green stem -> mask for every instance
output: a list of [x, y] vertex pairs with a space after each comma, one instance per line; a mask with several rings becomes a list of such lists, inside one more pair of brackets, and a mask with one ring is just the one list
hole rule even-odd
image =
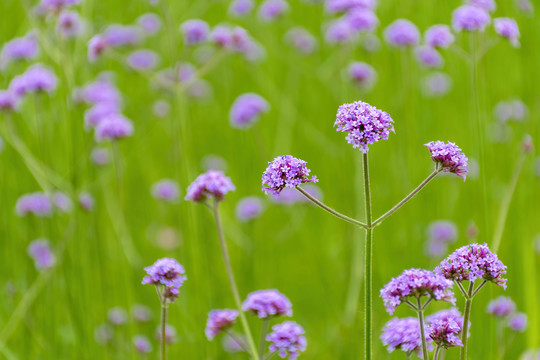
[[266, 341], [266, 334], [268, 333], [269, 325], [269, 318], [265, 318], [263, 321], [261, 335], [259, 346], [259, 357], [260, 359], [264, 358], [265, 347]]
[[254, 360], [259, 360], [259, 357], [248, 322], [242, 309], [239, 293], [234, 276], [228, 251], [227, 245], [223, 231], [218, 209], [219, 202], [215, 200], [212, 208], [215, 220], [223, 258], [228, 278], [235, 302], [237, 308], [239, 312], [239, 316], [247, 339], [251, 354]]
[[418, 308], [417, 306], [417, 311], [419, 322], [421, 334], [423, 359], [425, 360], [429, 360], [429, 356], [428, 352], [426, 339], [424, 325], [424, 311], [421, 304], [420, 298], [417, 298]]
[[372, 244], [373, 238], [371, 196], [369, 177], [368, 155], [364, 152], [363, 157], [363, 164], [364, 186], [365, 197], [366, 219], [367, 226], [364, 258], [364, 263], [365, 269], [364, 273], [365, 295], [365, 322], [364, 327], [365, 331], [364, 335], [365, 355], [365, 359], [370, 360], [372, 357], [372, 280]]
[[434, 360], [438, 360], [439, 358], [440, 352], [440, 348], [441, 350], [440, 346], [437, 346], [437, 347], [434, 354], [433, 359]]
[[161, 360], [166, 360], [167, 356], [166, 355], [166, 332], [167, 310], [167, 305], [164, 303], [162, 303], [161, 312]]
[[469, 288], [468, 292], [468, 296], [465, 301], [464, 318], [462, 334], [462, 338], [463, 348], [462, 346], [461, 351], [460, 360], [467, 360], [467, 351], [468, 331], [470, 315], [472, 303], [472, 298], [474, 286], [474, 282], [471, 282]]

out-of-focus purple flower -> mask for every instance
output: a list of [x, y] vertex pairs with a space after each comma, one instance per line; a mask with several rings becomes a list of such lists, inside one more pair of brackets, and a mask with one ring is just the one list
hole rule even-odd
[[133, 134], [133, 126], [132, 122], [121, 114], [111, 114], [100, 121], [97, 125], [95, 129], [95, 135], [96, 141], [101, 142], [105, 140], [116, 140], [128, 137]]
[[205, 334], [208, 339], [212, 340], [218, 335], [229, 328], [234, 325], [238, 316], [238, 311], [227, 309], [222, 310], [213, 310], [209, 313], [205, 330]]
[[483, 31], [490, 22], [490, 17], [487, 11], [480, 7], [469, 5], [463, 5], [456, 9], [453, 13], [452, 18], [452, 22], [453, 28], [457, 31]]
[[491, 300], [488, 304], [487, 309], [487, 313], [492, 315], [496, 317], [503, 318], [507, 317], [512, 314], [516, 311], [516, 306], [514, 301], [509, 297], [504, 296], [500, 296], [495, 299]]
[[11, 90], [0, 90], [0, 111], [4, 111], [8, 112], [15, 111], [18, 109], [20, 101], [20, 97], [16, 96]]
[[95, 62], [107, 49], [109, 45], [103, 35], [98, 34], [94, 36], [89, 40], [88, 45], [87, 55], [88, 59], [91, 63]]
[[404, 48], [412, 46], [416, 46], [420, 41], [420, 33], [418, 29], [415, 24], [408, 20], [404, 19], [397, 19], [385, 28], [384, 33], [384, 37], [387, 43], [397, 47]]
[[57, 77], [51, 70], [41, 64], [36, 64], [28, 68], [25, 73], [15, 78], [10, 85], [10, 87], [17, 95], [21, 96], [28, 93], [39, 92], [45, 92], [49, 93], [55, 90], [57, 86]]
[[146, 35], [153, 35], [160, 31], [162, 24], [161, 18], [157, 15], [153, 13], [146, 13], [137, 18], [137, 23], [144, 33]]
[[133, 318], [138, 322], [143, 323], [150, 321], [152, 318], [152, 313], [149, 307], [139, 304], [135, 304], [131, 309], [131, 313]]
[[209, 26], [205, 21], [198, 19], [191, 19], [186, 21], [182, 24], [180, 28], [184, 38], [184, 42], [188, 45], [193, 45], [203, 43], [207, 41], [209, 34], [210, 30]]
[[37, 239], [30, 243], [27, 250], [30, 257], [34, 260], [36, 268], [40, 271], [46, 270], [54, 266], [56, 262], [56, 258], [50, 246], [50, 243], [48, 239]]
[[252, 11], [254, 7], [253, 0], [236, 0], [232, 1], [229, 7], [229, 14], [235, 17], [242, 17], [248, 14]]
[[141, 36], [139, 28], [135, 26], [129, 25], [112, 24], [108, 26], [105, 30], [103, 34], [104, 39], [107, 45], [114, 48], [126, 46], [131, 46], [136, 45], [141, 41]]
[[95, 202], [93, 196], [89, 193], [85, 192], [81, 192], [79, 196], [79, 205], [86, 211], [91, 211], [95, 208], [94, 207]]
[[225, 351], [229, 353], [236, 353], [245, 352], [245, 350], [247, 342], [244, 335], [236, 333], [233, 333], [235, 337], [229, 336], [224, 336], [222, 341], [222, 345]]
[[[419, 320], [414, 317], [407, 317], [405, 318], [393, 318], [385, 324], [381, 338], [382, 342], [387, 348], [390, 353], [396, 350], [400, 350], [409, 355], [415, 353], [420, 356], [422, 349], [422, 343]], [[428, 349], [432, 349], [431, 339], [428, 338]]]
[[107, 314], [107, 318], [109, 323], [115, 326], [119, 326], [124, 325], [126, 324], [128, 319], [128, 315], [127, 311], [123, 308], [119, 307], [112, 307], [114, 308], [110, 308]]
[[428, 297], [432, 300], [440, 300], [455, 303], [454, 295], [451, 289], [453, 285], [451, 281], [431, 271], [420, 269], [409, 269], [404, 271], [399, 276], [394, 278], [380, 290], [380, 294], [383, 300], [388, 313], [393, 314], [398, 305], [408, 300], [409, 297], [418, 298], [424, 296]]
[[287, 321], [280, 324], [274, 325], [271, 333], [267, 335], [266, 340], [270, 343], [269, 348], [270, 352], [276, 352], [282, 359], [287, 357], [291, 360], [295, 359], [306, 349], [307, 343], [305, 336], [304, 337], [305, 332], [303, 328], [295, 322], [291, 321]]
[[49, 196], [42, 192], [31, 193], [22, 195], [17, 201], [16, 206], [16, 214], [22, 217], [30, 214], [34, 215], [38, 217], [47, 217], [52, 215], [53, 209], [53, 205]]
[[524, 120], [528, 113], [528, 108], [521, 100], [517, 99], [516, 100], [506, 101], [501, 101], [497, 103], [494, 109], [494, 115], [501, 123], [505, 123], [511, 120], [520, 121]]
[[258, 16], [261, 20], [266, 21], [273, 21], [282, 16], [289, 11], [289, 4], [284, 0], [264, 0], [260, 5], [258, 9]]
[[514, 47], [519, 47], [520, 45], [519, 41], [520, 35], [519, 29], [517, 24], [515, 20], [511, 18], [500, 17], [494, 19], [494, 27], [497, 34], [503, 37], [507, 38]]
[[317, 48], [317, 40], [309, 31], [302, 27], [297, 26], [290, 29], [285, 35], [285, 41], [291, 46], [296, 49], [303, 54], [311, 54], [315, 52]]
[[198, 176], [193, 183], [189, 185], [185, 199], [185, 200], [197, 202], [205, 202], [208, 198], [212, 198], [216, 201], [223, 201], [225, 194], [236, 189], [229, 177], [225, 176], [222, 171], [208, 170], [208, 171]]
[[429, 97], [441, 97], [447, 94], [450, 90], [452, 86], [452, 79], [447, 74], [440, 72], [434, 72], [427, 75], [422, 81], [422, 89], [424, 94]]
[[191, 97], [195, 99], [205, 99], [210, 97], [212, 93], [212, 87], [210, 82], [202, 79], [197, 79], [189, 84], [187, 88], [187, 94]]
[[91, 153], [90, 157], [93, 163], [99, 166], [104, 166], [109, 164], [110, 162], [110, 155], [108, 149], [104, 148], [94, 148]]
[[56, 28], [56, 32], [65, 38], [72, 38], [77, 36], [81, 33], [83, 24], [79, 14], [75, 11], [63, 10], [60, 14], [58, 18]]
[[94, 329], [94, 337], [97, 343], [102, 345], [106, 345], [110, 343], [113, 338], [113, 334], [114, 336], [113, 330], [109, 324], [101, 324]]
[[210, 34], [210, 38], [213, 43], [222, 48], [231, 48], [233, 41], [233, 36], [231, 27], [225, 24], [221, 24], [214, 27]]
[[510, 317], [508, 321], [507, 326], [512, 330], [516, 332], [524, 332], [527, 328], [528, 322], [527, 315], [523, 313], [516, 313]]
[[393, 121], [389, 114], [361, 101], [357, 101], [349, 104], [344, 104], [339, 107], [334, 125], [337, 126], [337, 131], [343, 132], [347, 132], [346, 141], [355, 148], [359, 148], [364, 154], [369, 150], [368, 146], [380, 140], [384, 140], [388, 139], [389, 133], [394, 132]]
[[444, 172], [451, 172], [461, 177], [465, 180], [467, 173], [467, 165], [468, 159], [459, 147], [453, 143], [449, 142], [445, 143], [442, 141], [433, 141], [426, 144], [431, 154], [431, 158], [437, 165], [441, 167]]
[[[516, 4], [519, 10], [524, 13], [528, 15], [530, 15], [534, 13], [534, 8], [533, 4], [531, 0], [516, 0]], [[539, 360], [540, 358], [540, 353], [539, 355]]]
[[345, 16], [346, 21], [347, 21], [352, 29], [359, 32], [368, 31], [373, 31], [378, 26], [379, 22], [378, 18], [373, 11], [365, 8], [355, 8], [347, 12]]
[[377, 4], [377, 0], [325, 0], [325, 9], [327, 13], [333, 14], [350, 10], [356, 8], [362, 8], [369, 9], [373, 10]]
[[347, 74], [350, 80], [364, 89], [370, 89], [373, 85], [376, 79], [376, 72], [372, 66], [364, 62], [353, 62], [348, 66], [347, 70]]
[[56, 208], [63, 212], [69, 212], [71, 211], [73, 207], [73, 203], [71, 199], [64, 193], [60, 191], [57, 191], [52, 194], [52, 202]]
[[84, 118], [84, 127], [88, 130], [93, 129], [104, 119], [112, 115], [119, 114], [120, 110], [117, 104], [113, 102], [99, 102], [89, 109], [85, 111]]
[[464, 328], [463, 327], [464, 320], [461, 314], [457, 308], [453, 308], [446, 310], [442, 310], [435, 313], [426, 317], [426, 323], [428, 324], [434, 321], [440, 320], [441, 321], [453, 320], [460, 328]]
[[471, 5], [479, 7], [489, 12], [492, 12], [496, 10], [496, 4], [494, 0], [466, 0], [465, 2], [469, 5]]
[[264, 203], [259, 197], [253, 196], [243, 198], [239, 201], [236, 207], [236, 216], [240, 221], [245, 222], [255, 219], [261, 216], [261, 215], [264, 210]]
[[427, 326], [427, 336], [438, 346], [446, 349], [450, 347], [463, 346], [462, 340], [458, 337], [462, 329], [454, 320], [449, 318], [445, 320], [439, 320], [439, 319], [431, 321]]
[[309, 177], [311, 170], [306, 167], [306, 162], [290, 155], [277, 156], [272, 162], [269, 162], [268, 166], [262, 176], [262, 190], [266, 193], [270, 193], [277, 196], [286, 187], [293, 188], [304, 183], [315, 182], [319, 182], [316, 176]]
[[228, 170], [228, 165], [225, 159], [218, 155], [210, 154], [204, 156], [201, 161], [201, 166], [204, 171], [215, 170], [224, 172]]
[[178, 184], [176, 181], [168, 179], [162, 179], [154, 184], [151, 189], [151, 193], [153, 197], [159, 200], [172, 203], [177, 202], [180, 195], [180, 192]]
[[523, 353], [519, 359], [522, 360], [540, 360], [540, 349], [529, 349]]
[[160, 118], [164, 118], [168, 116], [170, 114], [171, 108], [170, 104], [167, 101], [163, 100], [158, 100], [154, 102], [152, 109], [155, 116]]
[[429, 46], [437, 48], [447, 48], [454, 42], [455, 38], [451, 31], [449, 26], [445, 25], [434, 25], [427, 29], [424, 35], [426, 44]]
[[491, 252], [486, 244], [481, 245], [476, 243], [464, 246], [455, 251], [444, 260], [440, 264], [434, 271], [450, 280], [453, 280], [458, 282], [467, 281], [473, 282], [477, 279], [483, 279], [494, 283], [506, 289], [506, 280], [502, 277], [506, 272], [506, 266], [498, 259], [497, 255]]
[[80, 3], [80, 0], [41, 0], [39, 6], [42, 11], [47, 11], [58, 12], [67, 7], [70, 7], [76, 5]]
[[343, 44], [351, 42], [355, 37], [355, 32], [348, 21], [343, 18], [339, 18], [329, 23], [326, 29], [325, 34], [325, 40], [327, 43], [332, 45], [337, 44]]
[[136, 335], [133, 339], [133, 344], [137, 352], [141, 354], [145, 354], [150, 353], [153, 349], [149, 339], [146, 336], [142, 335]]
[[169, 258], [163, 258], [158, 260], [152, 265], [145, 268], [147, 275], [142, 279], [142, 284], [155, 284], [160, 294], [160, 300], [163, 302], [173, 302], [179, 295], [179, 289], [187, 279], [184, 268], [175, 259]]
[[12, 61], [27, 60], [31, 60], [35, 58], [38, 54], [39, 49], [39, 45], [37, 39], [37, 35], [32, 31], [27, 34], [23, 37], [18, 37], [13, 39], [9, 41], [4, 44], [0, 53], [0, 70], [6, 66]]
[[439, 220], [433, 222], [428, 226], [427, 231], [427, 253], [432, 257], [438, 257], [446, 254], [448, 248], [448, 244], [455, 242], [457, 238], [457, 229], [456, 224], [448, 220]]
[[143, 49], [141, 50], [137, 50], [133, 52], [128, 56], [127, 61], [128, 65], [133, 68], [137, 70], [143, 71], [150, 70], [154, 69], [157, 65], [159, 61], [159, 55], [151, 50]]
[[95, 81], [86, 85], [79, 90], [79, 96], [81, 100], [88, 104], [94, 105], [100, 103], [108, 103], [116, 106], [120, 109], [121, 101], [121, 95], [116, 86], [112, 83], [110, 79], [102, 76]]
[[415, 55], [418, 62], [428, 68], [440, 68], [444, 64], [444, 60], [436, 49], [430, 46], [420, 46], [415, 49]]
[[[178, 340], [176, 329], [171, 325], [167, 324], [165, 330], [165, 340], [166, 344], [172, 344], [177, 342]], [[156, 331], [156, 339], [161, 343], [162, 338], [161, 333], [161, 328], [159, 325]]]
[[246, 93], [237, 97], [231, 107], [229, 115], [231, 126], [241, 129], [246, 129], [252, 126], [257, 121], [261, 114], [268, 112], [270, 107], [268, 102], [258, 94], [252, 93]]
[[292, 316], [292, 305], [288, 298], [275, 289], [268, 290], [261, 290], [250, 293], [242, 306], [242, 310], [251, 312], [261, 319], [280, 316]]

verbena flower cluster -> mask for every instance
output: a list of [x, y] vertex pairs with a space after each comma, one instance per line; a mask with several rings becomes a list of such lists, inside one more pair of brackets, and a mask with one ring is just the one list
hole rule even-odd
[[227, 178], [221, 171], [211, 170], [198, 176], [194, 182], [188, 187], [185, 199], [186, 200], [197, 202], [205, 202], [208, 198], [212, 198], [217, 201], [221, 201], [228, 192], [235, 190], [235, 187], [228, 176]]
[[427, 332], [429, 337], [434, 343], [443, 348], [447, 348], [457, 346], [464, 346], [459, 336], [462, 329], [460, 325], [452, 319], [440, 320], [437, 319], [430, 322], [427, 328]]
[[260, 318], [265, 318], [277, 316], [292, 316], [292, 305], [288, 298], [275, 289], [271, 289], [269, 290], [261, 290], [250, 293], [242, 306], [242, 310], [251, 312]]
[[313, 182], [319, 182], [316, 176], [309, 177], [311, 170], [306, 167], [306, 162], [290, 155], [277, 156], [272, 162], [271, 161], [262, 176], [262, 191], [278, 196], [285, 187], [293, 188], [304, 183]]
[[163, 258], [158, 260], [152, 265], [145, 268], [147, 275], [142, 279], [142, 284], [152, 284], [160, 288], [162, 300], [170, 302], [174, 301], [179, 295], [179, 289], [187, 279], [184, 268], [176, 260], [169, 258]]
[[488, 314], [490, 314], [496, 317], [503, 318], [507, 317], [512, 314], [516, 311], [516, 307], [515, 303], [511, 298], [504, 296], [499, 296], [489, 302], [487, 309]]
[[28, 247], [28, 253], [35, 263], [36, 268], [41, 271], [45, 270], [54, 266], [56, 261], [56, 257], [54, 253], [51, 248], [50, 243], [48, 239], [38, 239], [31, 242]]
[[271, 352], [276, 352], [282, 359], [287, 357], [292, 360], [296, 359], [301, 354], [299, 353], [305, 351], [307, 344], [305, 336], [304, 337], [305, 331], [301, 326], [292, 321], [286, 321], [286, 322], [273, 326], [271, 333], [267, 335], [266, 340], [270, 342], [269, 348]]
[[209, 313], [207, 323], [205, 330], [205, 334], [208, 339], [211, 340], [213, 339], [222, 332], [227, 330], [230, 327], [235, 324], [239, 312], [235, 310], [225, 309], [223, 310], [213, 310]]
[[[414, 317], [407, 317], [405, 318], [394, 318], [387, 322], [383, 328], [381, 338], [382, 342], [387, 348], [390, 353], [396, 350], [401, 350], [408, 354], [416, 353], [420, 356], [422, 349], [422, 344], [419, 320]], [[431, 344], [428, 345], [432, 348]]]
[[457, 239], [458, 232], [457, 227], [452, 221], [446, 220], [438, 220], [431, 223], [428, 227], [426, 232], [428, 241], [427, 242], [427, 254], [432, 257], [437, 257], [447, 253], [447, 249], [449, 244], [454, 243]]
[[467, 174], [468, 168], [467, 169], [468, 160], [467, 158], [459, 147], [453, 143], [449, 142], [445, 144], [443, 141], [433, 141], [426, 144], [431, 154], [432, 160], [446, 172], [451, 172], [465, 179]]
[[269, 103], [263, 98], [260, 95], [252, 93], [248, 93], [239, 96], [234, 102], [230, 111], [230, 121], [232, 126], [236, 128], [245, 129], [253, 125], [253, 123], [257, 121], [260, 115], [269, 111]]
[[178, 184], [176, 181], [169, 179], [162, 179], [157, 182], [152, 186], [151, 191], [153, 197], [160, 200], [167, 202], [173, 203], [177, 201], [180, 195], [180, 192]]

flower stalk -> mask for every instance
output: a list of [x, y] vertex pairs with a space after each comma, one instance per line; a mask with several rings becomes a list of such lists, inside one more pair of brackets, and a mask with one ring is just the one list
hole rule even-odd
[[365, 332], [364, 338], [365, 346], [365, 359], [372, 359], [372, 286], [372, 245], [373, 239], [372, 218], [371, 195], [369, 179], [369, 167], [367, 152], [363, 154], [363, 168], [364, 188], [365, 198], [366, 220], [367, 225], [365, 245], [364, 263], [365, 269], [364, 273], [365, 295], [365, 305], [364, 309], [365, 313], [365, 322], [364, 326]]

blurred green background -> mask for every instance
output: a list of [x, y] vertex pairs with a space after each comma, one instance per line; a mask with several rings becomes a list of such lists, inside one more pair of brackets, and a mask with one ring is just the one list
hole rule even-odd
[[[144, 268], [162, 256], [174, 257], [185, 266], [188, 277], [177, 302], [170, 306], [170, 324], [176, 328], [179, 341], [170, 347], [170, 359], [245, 359], [245, 354], [225, 354], [218, 338], [209, 343], [203, 335], [208, 310], [234, 306], [219, 249], [218, 239], [211, 213], [203, 206], [183, 201], [175, 205], [163, 205], [151, 197], [150, 186], [164, 176], [178, 180], [183, 191], [202, 170], [201, 161], [208, 154], [220, 155], [228, 162], [227, 174], [238, 188], [220, 205], [241, 296], [258, 289], [277, 288], [292, 300], [295, 320], [305, 328], [309, 346], [302, 359], [358, 359], [363, 355], [362, 295], [355, 316], [343, 319], [355, 243], [363, 247], [363, 233], [310, 205], [282, 206], [269, 201], [262, 217], [244, 225], [235, 218], [235, 204], [246, 195], [262, 196], [260, 179], [267, 162], [284, 153], [304, 159], [319, 179], [325, 202], [344, 213], [364, 217], [360, 151], [355, 150], [332, 128], [338, 105], [362, 99], [389, 113], [395, 121], [396, 135], [371, 147], [369, 154], [374, 215], [378, 216], [400, 200], [433, 170], [425, 143], [436, 139], [455, 141], [471, 159], [479, 159], [479, 141], [472, 110], [468, 63], [451, 50], [444, 51], [444, 71], [453, 79], [452, 91], [440, 98], [428, 98], [421, 92], [421, 80], [428, 72], [414, 61], [412, 51], [398, 51], [382, 43], [379, 52], [367, 53], [357, 42], [343, 47], [324, 44], [322, 28], [330, 18], [321, 5], [291, 0], [291, 13], [273, 24], [261, 23], [254, 14], [243, 19], [227, 18], [228, 2], [203, 0], [167, 1], [173, 47], [168, 46], [167, 28], [141, 46], [160, 52], [163, 68], [177, 61], [196, 61], [196, 51], [183, 47], [178, 27], [186, 19], [201, 18], [213, 25], [226, 21], [245, 27], [266, 49], [266, 59], [254, 64], [234, 55], [227, 56], [204, 77], [212, 85], [212, 97], [201, 101], [183, 96], [177, 98], [151, 87], [147, 79], [107, 56], [92, 65], [86, 61], [86, 41], [110, 23], [132, 24], [141, 13], [162, 11], [146, 1], [83, 1], [78, 8], [88, 22], [89, 35], [65, 47], [51, 35], [52, 24], [39, 25], [52, 37], [50, 52], [61, 54], [57, 63], [42, 50], [40, 61], [54, 68], [61, 82], [58, 90], [37, 105], [27, 100], [13, 120], [22, 138], [35, 156], [80, 190], [90, 191], [97, 199], [94, 213], [75, 212], [44, 219], [16, 217], [14, 206], [19, 195], [41, 190], [19, 154], [8, 145], [0, 155], [0, 234], [2, 238], [0, 256], [0, 329], [18, 318], [1, 357], [19, 359], [138, 359], [129, 339], [136, 334], [151, 336], [155, 350], [146, 358], [158, 358], [154, 332], [159, 322], [159, 302], [152, 287], [141, 285]], [[499, 1], [495, 16], [516, 17], [522, 36], [519, 50], [502, 40], [485, 55], [479, 66], [481, 111], [485, 120], [485, 189], [480, 178], [472, 176], [464, 182], [455, 176], [441, 176], [374, 232], [374, 359], [403, 359], [403, 353], [388, 354], [379, 339], [380, 330], [389, 318], [377, 291], [406, 267], [434, 268], [440, 260], [425, 256], [426, 228], [433, 220], [448, 219], [458, 224], [459, 238], [449, 251], [468, 242], [465, 232], [472, 221], [480, 228], [476, 241], [491, 243], [502, 199], [506, 196], [526, 132], [539, 140], [540, 81], [540, 22], [538, 17], [521, 13], [512, 1]], [[508, 290], [488, 285], [473, 302], [469, 359], [493, 359], [496, 355], [495, 321], [484, 311], [489, 300], [502, 294], [511, 296], [530, 321], [526, 332], [515, 336], [504, 358], [515, 359], [526, 349], [540, 346], [540, 317], [538, 289], [539, 254], [534, 252], [533, 239], [540, 231], [540, 179], [535, 174], [536, 152], [527, 158], [510, 206], [498, 256], [508, 267]], [[84, 107], [67, 105], [71, 90], [62, 74], [72, 64], [76, 86], [94, 80], [101, 71], [112, 70], [124, 96], [125, 114], [135, 123], [135, 136], [120, 142], [123, 199], [119, 205], [114, 165], [98, 168], [88, 159], [94, 144], [92, 134], [83, 130]], [[461, 4], [457, 1], [381, 0], [376, 11], [381, 23], [376, 34], [396, 18], [408, 18], [423, 31], [434, 23], [450, 24], [452, 10]], [[136, 303], [147, 305], [155, 311], [151, 323], [140, 325], [132, 321], [115, 329], [114, 342], [106, 347], [95, 342], [94, 328], [107, 321], [107, 311], [116, 305], [129, 310]], [[229, 126], [228, 111], [237, 95], [254, 91], [270, 101], [271, 111], [247, 132]], [[28, 1], [4, 0], [0, 4], [0, 44], [26, 33], [32, 26]], [[519, 97], [530, 109], [526, 121], [510, 124], [506, 142], [495, 141], [491, 133], [495, 103]], [[37, 272], [26, 250], [30, 241], [43, 236], [66, 247], [56, 268], [43, 276]], [[342, 76], [343, 70], [353, 60], [369, 62], [379, 74], [373, 90], [366, 95]], [[304, 57], [283, 43], [284, 33], [297, 24], [305, 27], [320, 40], [318, 52]], [[44, 120], [45, 152], [27, 126], [38, 115]], [[173, 106], [168, 119], [159, 119], [151, 113], [154, 100], [165, 99]], [[12, 78], [28, 66], [19, 63], [0, 74], [0, 87], [5, 89]], [[185, 139], [185, 156], [178, 157], [172, 127]], [[121, 244], [131, 241], [138, 257], [130, 264]], [[39, 289], [23, 313], [14, 312], [32, 289]], [[168, 234], [177, 240], [167, 250], [159, 240]], [[457, 35], [457, 45], [468, 49], [467, 35]], [[497, 37], [490, 26], [479, 41]], [[408, 308], [399, 308], [396, 316], [414, 316]], [[250, 316], [256, 340], [261, 324]], [[457, 359], [458, 350], [448, 351], [446, 359]], [[432, 305], [430, 311], [449, 307], [445, 304]]]

